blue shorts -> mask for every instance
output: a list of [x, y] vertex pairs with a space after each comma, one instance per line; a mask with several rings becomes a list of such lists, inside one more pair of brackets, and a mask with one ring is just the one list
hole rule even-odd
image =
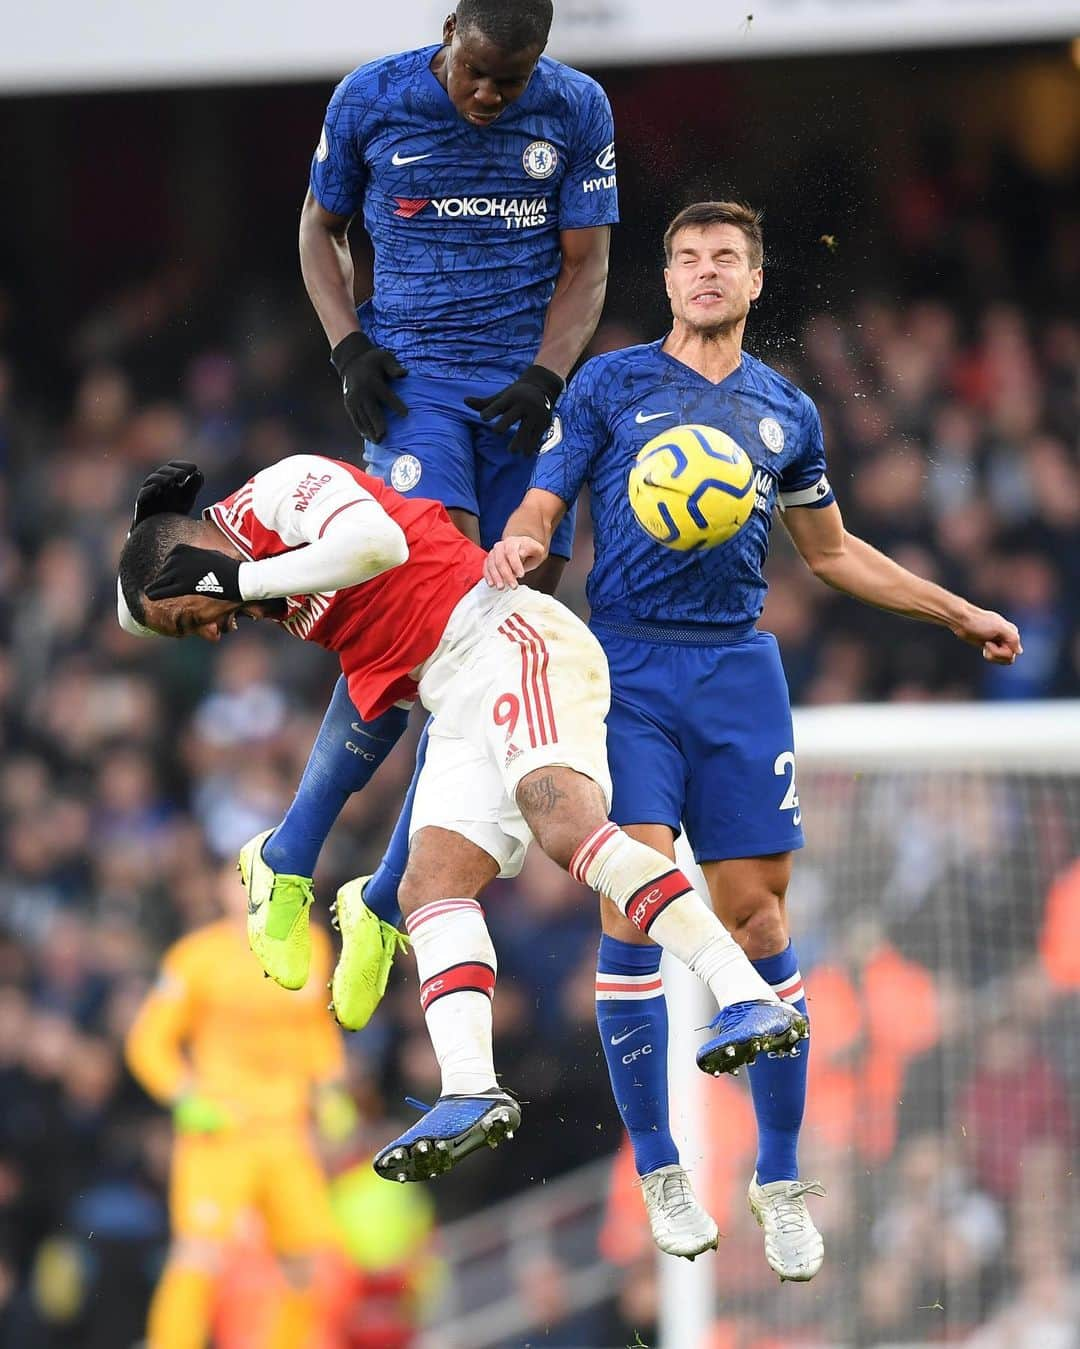
[[788, 689], [775, 638], [748, 625], [745, 629], [690, 629], [594, 619], [591, 625], [608, 658], [613, 702], [607, 719], [608, 753], [614, 789], [612, 819], [619, 824], [659, 823], [678, 831], [684, 825], [697, 862], [766, 855], [802, 848], [801, 810], [796, 790], [792, 724]]
[[[502, 536], [505, 524], [528, 490], [535, 462], [531, 457], [510, 454], [508, 447], [513, 434], [498, 435], [462, 401], [467, 396], [492, 396], [506, 387], [506, 381], [478, 383], [409, 375], [393, 382], [393, 387], [410, 410], [407, 417], [387, 412], [387, 433], [381, 444], [367, 444], [365, 453], [367, 469], [403, 494], [436, 499], [450, 509], [463, 509], [479, 517], [481, 546], [491, 548]], [[576, 508], [569, 510], [553, 536], [551, 553], [568, 559], [572, 554]]]

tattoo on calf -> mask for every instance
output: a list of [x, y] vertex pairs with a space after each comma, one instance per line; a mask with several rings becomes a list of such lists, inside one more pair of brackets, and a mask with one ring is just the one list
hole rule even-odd
[[535, 781], [519, 787], [519, 804], [523, 814], [549, 815], [553, 811], [560, 800], [566, 799], [567, 794], [557, 789], [552, 775], [547, 775]]

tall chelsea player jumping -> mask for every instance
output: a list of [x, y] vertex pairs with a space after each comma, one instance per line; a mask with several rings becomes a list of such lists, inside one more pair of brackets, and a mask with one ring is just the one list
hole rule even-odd
[[[610, 662], [612, 693], [607, 740], [614, 791], [612, 818], [630, 835], [672, 858], [682, 823], [705, 875], [715, 910], [777, 994], [805, 1014], [806, 1002], [784, 903], [795, 850], [803, 843], [788, 692], [774, 637], [756, 629], [767, 589], [762, 573], [775, 505], [806, 564], [827, 584], [882, 609], [946, 626], [994, 663], [1010, 664], [1022, 650], [1015, 625], [914, 575], [845, 530], [826, 472], [820, 417], [810, 397], [741, 348], [746, 318], [763, 285], [763, 242], [759, 214], [739, 203], [702, 202], [677, 214], [665, 233], [665, 283], [673, 314], [672, 331], [661, 341], [595, 357], [581, 368], [561, 406], [562, 436], [537, 462], [531, 488], [485, 565], [490, 584], [511, 587], [544, 559], [559, 522], [588, 482], [595, 530], [595, 564], [587, 584], [592, 626]], [[615, 1098], [633, 1146], [655, 1240], [665, 1252], [691, 1257], [716, 1243], [716, 1225], [693, 1197], [670, 1132], [666, 1082], [667, 1011], [660, 979], [660, 951], [604, 902], [596, 985], [597, 1017]], [[663, 428], [687, 423], [718, 427], [743, 447], [756, 467], [756, 505], [748, 522], [731, 541], [707, 552], [678, 552], [661, 547], [638, 526], [627, 497], [627, 476], [640, 448]], [[798, 1177], [797, 1148], [805, 1101], [808, 1041], [792, 1057], [759, 1056], [748, 1071], [760, 1143], [748, 1201], [764, 1232], [766, 1258], [781, 1279], [808, 1281], [820, 1270], [825, 1248], [805, 1203], [821, 1186]], [[626, 1053], [647, 1044], [652, 1054]]]
[[[543, 54], [552, 20], [552, 0], [460, 0], [437, 44], [375, 60], [348, 74], [332, 95], [312, 165], [299, 234], [302, 276], [329, 343], [351, 421], [366, 443], [366, 469], [406, 496], [439, 500], [464, 535], [488, 548], [496, 541], [531, 480], [531, 459], [550, 430], [555, 403], [598, 322], [606, 289], [610, 228], [618, 218], [612, 115], [606, 95], [593, 79]], [[364, 787], [404, 731], [409, 711], [396, 705], [370, 723], [360, 717], [339, 680], [298, 792], [280, 827], [251, 841], [241, 853], [241, 872], [252, 895], [279, 908], [282, 931], [312, 898], [311, 879], [319, 851], [349, 793]], [[361, 895], [381, 919], [397, 917], [397, 884], [405, 868], [415, 777], [383, 863], [366, 885], [354, 886], [337, 904], [343, 931], [360, 915]], [[357, 310], [347, 230], [357, 214], [374, 247], [374, 292]], [[550, 558], [529, 583], [552, 594], [572, 547], [574, 521], [568, 515], [553, 538]], [[417, 777], [426, 752], [426, 730], [418, 749]], [[383, 928], [386, 953], [393, 950], [393, 934]]]

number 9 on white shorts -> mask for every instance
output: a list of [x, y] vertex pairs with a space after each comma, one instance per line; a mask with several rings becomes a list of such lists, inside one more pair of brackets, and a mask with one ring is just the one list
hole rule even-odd
[[597, 782], [610, 806], [611, 786], [607, 760], [605, 719], [611, 699], [607, 663], [600, 645], [585, 625], [557, 600], [531, 590], [497, 591], [480, 582], [455, 608], [440, 645], [420, 672], [419, 691], [422, 702], [434, 714], [425, 764], [417, 784], [410, 833], [431, 825], [462, 834], [497, 860], [502, 876], [517, 875], [532, 836], [515, 803], [515, 792], [523, 778], [540, 768], [565, 765]]

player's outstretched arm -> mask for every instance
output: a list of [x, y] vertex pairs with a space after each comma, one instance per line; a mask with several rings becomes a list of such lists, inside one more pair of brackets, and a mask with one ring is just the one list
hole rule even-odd
[[866, 603], [911, 618], [936, 623], [950, 629], [959, 639], [981, 648], [984, 658], [996, 664], [1011, 664], [1023, 652], [1017, 627], [999, 614], [978, 607], [938, 585], [912, 573], [858, 537], [846, 532], [839, 508], [834, 504], [821, 508], [789, 508], [782, 518], [799, 552], [815, 575], [827, 584]]
[[309, 189], [302, 209], [299, 236], [300, 261], [304, 284], [331, 346], [331, 362], [342, 381], [345, 406], [356, 431], [365, 439], [377, 443], [386, 435], [386, 407], [404, 416], [408, 408], [389, 382], [406, 374], [393, 352], [375, 346], [359, 328], [354, 295], [354, 272], [347, 236], [349, 217], [326, 211]]
[[[147, 589], [148, 598], [156, 600], [206, 593], [226, 602], [257, 601], [296, 595], [327, 593], [359, 585], [409, 560], [408, 542], [400, 526], [371, 498], [352, 502], [352, 510], [341, 514], [320, 537], [314, 536], [310, 542], [269, 558], [249, 561], [211, 549], [178, 544], [169, 553], [161, 569]], [[207, 590], [206, 577], [212, 572], [213, 590]]]
[[503, 537], [490, 551], [485, 563], [485, 580], [496, 589], [515, 588], [526, 572], [533, 570], [547, 558], [552, 536], [567, 510], [567, 504], [558, 496], [543, 489], [531, 488], [521, 504], [508, 520]]
[[359, 330], [354, 293], [354, 270], [347, 238], [349, 217], [333, 214], [322, 207], [309, 188], [302, 207], [299, 231], [299, 247], [301, 270], [307, 292], [332, 348], [350, 333]]

